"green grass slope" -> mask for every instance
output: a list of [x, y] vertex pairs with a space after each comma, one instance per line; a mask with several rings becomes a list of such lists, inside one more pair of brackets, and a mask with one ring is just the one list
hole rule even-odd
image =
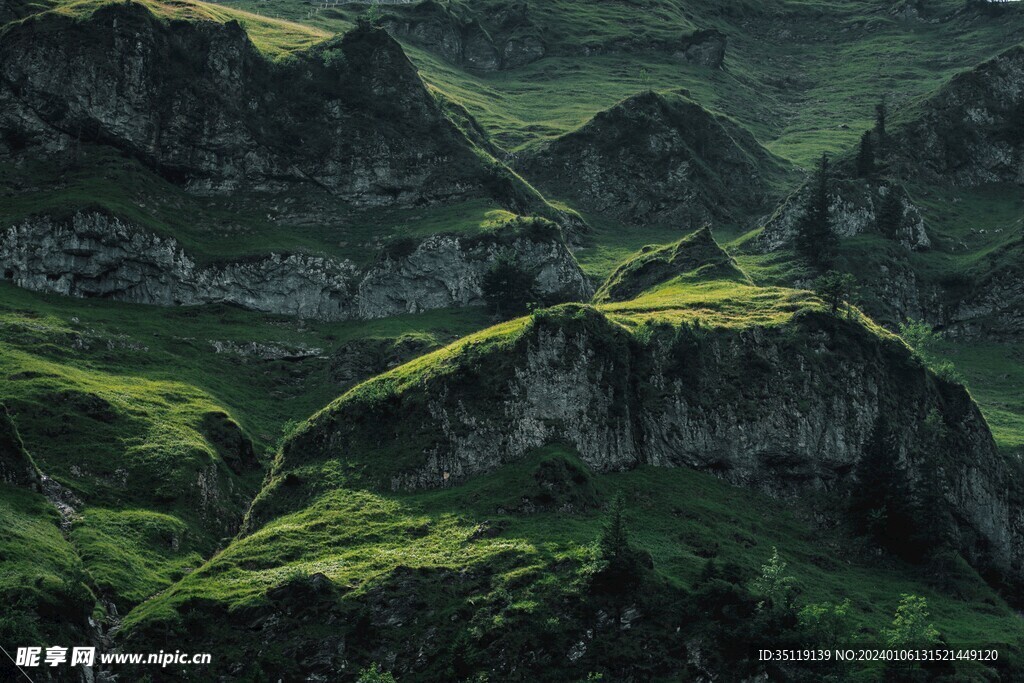
[[[624, 473], [595, 474], [572, 448], [555, 443], [443, 490], [395, 493], [393, 475], [425, 459], [435, 437], [416, 424], [415, 411], [442, 411], [424, 394], [437, 383], [465, 388], [467, 405], [477, 412], [490, 405], [477, 394], [474, 372], [500, 378], [534, 325], [572, 321], [588, 326], [598, 314], [563, 307], [484, 330], [360, 385], [297, 430], [278, 457], [271, 478], [252, 508], [245, 533], [198, 571], [134, 610], [125, 621], [126, 644], [155, 648], [188, 632], [219, 646], [231, 662], [245, 662], [232, 675], [269, 678], [287, 672], [307, 677], [329, 670], [354, 679], [357, 669], [381, 660], [402, 676], [425, 680], [466, 680], [481, 675], [504, 677], [512, 670], [539, 680], [575, 680], [597, 671], [615, 679], [629, 672], [655, 678], [694, 675], [686, 652], [710, 636], [700, 612], [708, 590], [705, 565], [709, 558], [729, 567], [732, 585], [748, 586], [776, 546], [799, 584], [799, 604], [850, 601], [854, 642], [879, 642], [902, 593], [927, 596], [936, 626], [949, 642], [1007, 642], [1005, 667], [1015, 667], [1022, 626], [1006, 603], [960, 559], [937, 575], [875, 551], [844, 522], [821, 529], [814, 514], [837, 504], [823, 491], [788, 501], [773, 500], [690, 469], [640, 467]], [[726, 280], [696, 282], [677, 277], [631, 301], [604, 304], [599, 309], [619, 331], [602, 341], [601, 353], [614, 353], [624, 342], [615, 335], [654, 341], [655, 331], [684, 326], [710, 334], [800, 336], [798, 320], [823, 309], [811, 293]], [[628, 630], [607, 624], [609, 605], [593, 586], [600, 565], [594, 550], [609, 501], [620, 492], [627, 498], [634, 543], [651, 554], [647, 594], [628, 605], [641, 615]], [[900, 347], [887, 332], [863, 318], [863, 337]], [[867, 681], [880, 674], [881, 666], [866, 665], [852, 672]], [[965, 676], [984, 675], [982, 665], [960, 664], [955, 669]], [[182, 677], [216, 675], [224, 670], [216, 664], [209, 672], [176, 671]], [[340, 415], [339, 432], [331, 436], [323, 426]], [[446, 423], [433, 429], [458, 431], [460, 426]], [[349, 432], [368, 434], [366, 441], [348, 438]]]
[[[1000, 668], [1015, 666], [1024, 627], [1002, 600], [965, 567], [938, 584], [925, 577], [918, 567], [875, 557], [837, 530], [824, 532], [807, 521], [809, 513], [725, 484], [708, 475], [684, 469], [643, 468], [622, 474], [592, 475], [570, 450], [553, 445], [520, 462], [450, 490], [407, 495], [339, 488], [302, 511], [280, 517], [257, 532], [238, 541], [173, 588], [135, 609], [125, 620], [128, 644], [157, 647], [186, 636], [215, 644], [223, 662], [243, 662], [232, 675], [263, 679], [286, 671], [308, 676], [329, 663], [341, 680], [354, 680], [358, 669], [378, 660], [416, 680], [469, 680], [482, 674], [502, 679], [510, 669], [533, 680], [577, 680], [594, 671], [615, 678], [626, 673], [669, 679], [687, 670], [684, 640], [700, 636], [709, 614], [691, 614], [707, 560], [733, 568], [735, 580], [748, 586], [776, 546], [796, 579], [801, 604], [850, 601], [852, 626], [860, 643], [879, 642], [902, 593], [926, 596], [935, 625], [950, 643], [1005, 643]], [[601, 509], [620, 493], [626, 497], [632, 542], [651, 553], [654, 574], [648, 598], [633, 606], [642, 614], [628, 631], [600, 623], [599, 610], [610, 608], [591, 594], [596, 542], [606, 515]], [[181, 670], [176, 675], [199, 680], [224, 670], [221, 664], [210, 671]], [[983, 676], [983, 666], [966, 663], [956, 666], [966, 676]], [[860, 675], [871, 681], [883, 667], [868, 664]], [[731, 659], [736, 676], [747, 669]], [[269, 625], [283, 618], [289, 627]]]
[[[99, 596], [122, 613], [187, 575], [233, 535], [264, 474], [261, 462], [289, 425], [309, 415], [352, 383], [487, 324], [481, 310], [448, 311], [361, 323], [320, 324], [276, 316], [264, 316], [229, 307], [163, 309], [93, 300], [84, 301], [31, 293], [5, 284], [0, 285], [0, 401], [8, 406], [29, 456], [59, 488], [50, 489], [51, 501], [27, 488], [4, 485], [0, 494], [2, 524], [21, 531], [2, 554], [5, 587], [39, 585], [36, 597], [10, 598], [2, 643], [75, 640]], [[71, 504], [61, 532], [54, 499]], [[7, 481], [8, 452], [5, 445], [0, 472]], [[43, 544], [49, 537], [58, 554], [51, 558]], [[109, 617], [97, 602], [98, 618]]]

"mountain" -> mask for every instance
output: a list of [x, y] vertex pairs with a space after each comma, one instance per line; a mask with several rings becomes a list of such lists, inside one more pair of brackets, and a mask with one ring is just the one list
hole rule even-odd
[[629, 225], [686, 223], [697, 224], [711, 220], [730, 223], [763, 209], [769, 202], [773, 182], [785, 176], [785, 164], [763, 149], [745, 129], [724, 117], [714, 115], [684, 95], [647, 92], [632, 97], [597, 115], [580, 129], [518, 154], [516, 168], [551, 196], [565, 198], [589, 212], [617, 218]]
[[[222, 680], [622, 681], [1017, 680], [1024, 669], [1020, 514], [1024, 427], [1021, 263], [1020, 92], [1024, 11], [1015, 3], [766, 0], [762, 2], [458, 0], [368, 3], [14, 0], [0, 5], [0, 362], [0, 628], [3, 648], [95, 645], [99, 653], [209, 651], [210, 665], [26, 666], [35, 681]], [[909, 663], [760, 661], [756, 648], [919, 647], [907, 627], [950, 649], [998, 646], [998, 660]], [[827, 206], [839, 243], [829, 278], [793, 240], [815, 185], [808, 177], [823, 153], [830, 157]], [[22, 675], [3, 660], [0, 679]]]
[[[1012, 283], [1019, 273], [1008, 256], [1017, 253], [1019, 226], [1006, 223], [988, 228], [977, 223], [965, 237], [959, 223], [950, 232], [946, 215], [959, 213], [957, 203], [972, 196], [998, 194], [1008, 203], [1018, 202], [1021, 196], [1019, 118], [1024, 99], [1018, 82], [1024, 51], [1018, 46], [954, 78], [927, 98], [898, 110], [884, 136], [873, 130], [878, 150], [877, 170], [868, 178], [857, 178], [852, 151], [839, 159], [830, 188], [830, 227], [845, 241], [862, 236], [870, 238], [875, 257], [870, 260], [850, 251], [848, 269], [858, 273], [870, 287], [870, 310], [882, 319], [923, 318], [954, 335], [1014, 338], [1020, 328], [1021, 294]], [[775, 251], [791, 244], [810, 191], [806, 185], [781, 204], [752, 241], [758, 251]], [[879, 214], [889, 192], [899, 193], [898, 213], [892, 228], [883, 228]], [[887, 251], [891, 255], [875, 267], [878, 255]], [[951, 257], [967, 264], [948, 262]]]
[[0, 98], [4, 105], [5, 156], [68, 155], [76, 145], [95, 142], [110, 144], [195, 192], [220, 194], [244, 188], [276, 192], [294, 183], [315, 185], [356, 206], [406, 205], [448, 202], [487, 193], [487, 183], [500, 183], [500, 170], [486, 164], [440, 110], [400, 48], [386, 33], [365, 26], [296, 54], [295, 59], [275, 62], [261, 54], [238, 23], [166, 21], [142, 4], [104, 5], [82, 18], [47, 11], [6, 28], [3, 44], [4, 85]]

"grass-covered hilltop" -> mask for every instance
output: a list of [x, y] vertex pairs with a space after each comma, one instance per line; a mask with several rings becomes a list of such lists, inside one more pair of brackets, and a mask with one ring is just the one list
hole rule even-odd
[[[209, 665], [16, 666], [0, 656], [0, 679], [47, 681], [1017, 681], [1024, 673], [1024, 138], [1024, 6], [975, 0], [550, 0], [428, 0], [405, 2], [7, 0], [0, 5], [0, 530], [0, 648], [93, 646], [99, 653], [210, 652]], [[913, 648], [998, 649], [998, 658], [922, 662], [759, 662], [757, 649]]]

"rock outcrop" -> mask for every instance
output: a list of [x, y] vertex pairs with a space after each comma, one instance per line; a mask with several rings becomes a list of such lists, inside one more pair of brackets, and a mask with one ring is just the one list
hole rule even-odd
[[[835, 233], [844, 238], [872, 232], [883, 235], [913, 252], [933, 247], [922, 213], [900, 185], [885, 177], [897, 173], [907, 185], [949, 194], [962, 187], [979, 187], [994, 184], [1024, 185], [1024, 51], [1020, 45], [971, 70], [957, 75], [931, 96], [903, 111], [882, 142], [876, 131], [873, 138], [880, 147], [876, 177], [855, 180], [852, 153], [840, 158], [830, 190], [830, 220]], [[908, 254], [887, 254], [878, 249], [868, 260], [859, 255], [850, 268], [858, 274], [870, 313], [889, 325], [910, 317], [924, 319], [950, 336], [1019, 339], [1024, 329], [1024, 291], [1021, 287], [1020, 244], [1011, 244], [981, 256], [968, 272], [938, 277], [916, 269]], [[757, 251], [773, 251], [792, 245], [797, 223], [802, 216], [810, 188], [807, 184], [791, 195], [763, 224], [763, 230], [752, 243]], [[900, 212], [889, 235], [880, 228], [879, 215], [889, 191], [899, 192]]]
[[[366, 459], [358, 484], [402, 490], [450, 486], [515, 461], [547, 443], [571, 445], [590, 468], [604, 472], [646, 465], [695, 468], [782, 499], [824, 492], [829, 503], [822, 516], [839, 514], [871, 435], [881, 422], [894, 426], [892, 446], [916, 482], [926, 461], [940, 466], [944, 483], [943, 495], [956, 522], [957, 543], [964, 554], [979, 566], [991, 566], [1019, 578], [1024, 554], [1024, 525], [1011, 498], [1011, 469], [998, 453], [985, 421], [963, 387], [935, 377], [895, 338], [880, 336], [855, 322], [805, 310], [781, 326], [710, 330], [663, 323], [634, 336], [592, 307], [567, 306], [538, 313], [516, 330], [475, 337], [363, 384], [323, 411], [287, 443], [268, 484], [249, 513], [247, 531], [315, 497], [325, 484], [307, 473], [339, 456]], [[938, 444], [923, 423], [934, 412], [948, 432]]]
[[[923, 250], [931, 246], [925, 222], [919, 210], [902, 187], [897, 185], [865, 180], [836, 179], [831, 183], [829, 195], [829, 216], [831, 229], [841, 238], [847, 238], [866, 233], [880, 233], [879, 222], [879, 212], [889, 192], [898, 192], [900, 210], [894, 234], [886, 236], [897, 241], [910, 250]], [[796, 226], [804, 215], [809, 195], [813, 188], [806, 184], [785, 200], [766, 221], [756, 243], [759, 250], [772, 251], [792, 246], [796, 233]]]
[[715, 29], [706, 29], [697, 31], [690, 35], [683, 37], [679, 45], [671, 52], [675, 58], [717, 69], [723, 67], [727, 45], [727, 35]]
[[761, 147], [749, 132], [725, 117], [712, 114], [686, 96], [648, 92], [631, 97], [601, 113], [575, 131], [523, 153], [515, 163], [523, 175], [552, 196], [572, 198], [581, 208], [615, 217], [630, 224], [698, 225], [709, 221], [732, 222], [764, 210], [773, 198], [772, 181], [785, 171], [782, 163]]
[[471, 12], [464, 6], [442, 4], [433, 0], [390, 8], [380, 22], [392, 35], [438, 54], [448, 61], [471, 70], [492, 71], [511, 69], [531, 63], [544, 57], [547, 50], [539, 28], [530, 20], [527, 2], [514, 2], [494, 8], [490, 11]]
[[660, 247], [649, 246], [617, 268], [598, 290], [593, 298], [597, 302], [608, 302], [625, 301], [635, 298], [643, 292], [655, 286], [685, 275], [695, 280], [736, 280], [750, 284], [750, 280], [737, 264], [716, 242], [709, 227], [706, 226], [675, 243]]
[[444, 113], [400, 47], [385, 31], [367, 25], [276, 62], [261, 55], [238, 22], [162, 20], [140, 3], [101, 6], [84, 19], [55, 12], [39, 13], [6, 29], [0, 43], [0, 158], [62, 158], [83, 142], [111, 145], [197, 193], [226, 193], [240, 190], [277, 191], [300, 184], [318, 187], [355, 206], [412, 206], [502, 193], [501, 204], [521, 213], [542, 204], [531, 190], [477, 150]]
[[1024, 46], [1016, 46], [972, 70], [959, 74], [910, 113], [907, 123], [894, 130], [892, 137], [894, 152], [904, 172], [924, 181], [968, 187], [1000, 182], [1024, 184]]
[[370, 319], [439, 308], [482, 304], [482, 280], [497, 258], [508, 254], [521, 267], [535, 274], [539, 292], [553, 301], [586, 300], [593, 291], [552, 223], [539, 219], [473, 236], [437, 235], [388, 250], [369, 268], [359, 268], [349, 260], [300, 254], [274, 254], [246, 260], [204, 265], [191, 258], [175, 239], [143, 231], [132, 224], [100, 212], [80, 213], [62, 221], [44, 217], [23, 221], [0, 234], [0, 271], [4, 279], [31, 290], [165, 306], [228, 302], [253, 310], [324, 320]]
[[582, 49], [583, 54], [588, 55], [619, 53], [661, 53], [670, 55], [674, 59], [682, 62], [696, 64], [715, 69], [721, 69], [724, 63], [728, 41], [727, 35], [716, 29], [700, 29], [689, 34], [683, 34], [674, 39], [659, 39], [642, 36], [629, 35], [596, 44], [587, 44]]

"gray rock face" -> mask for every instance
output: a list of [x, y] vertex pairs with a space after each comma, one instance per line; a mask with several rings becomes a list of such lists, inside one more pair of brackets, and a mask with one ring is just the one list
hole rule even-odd
[[[833, 231], [841, 238], [850, 237], [865, 233], [877, 232], [877, 213], [887, 193], [894, 191], [899, 193], [902, 212], [896, 236], [899, 242], [909, 249], [922, 250], [930, 247], [931, 243], [922, 215], [901, 187], [860, 180], [842, 180], [834, 181], [830, 190], [829, 215]], [[766, 251], [773, 251], [792, 245], [796, 235], [796, 226], [804, 216], [806, 203], [811, 189], [807, 184], [794, 193], [767, 219], [757, 240], [757, 248]]]
[[118, 219], [99, 213], [79, 213], [64, 222], [48, 218], [28, 219], [0, 234], [0, 269], [4, 278], [24, 288], [81, 297], [102, 297], [122, 301], [169, 306], [225, 302], [258, 311], [325, 320], [369, 319], [446, 307], [482, 304], [482, 279], [501, 255], [511, 254], [521, 267], [535, 273], [539, 292], [556, 300], [584, 300], [592, 294], [591, 287], [563, 242], [556, 237], [505, 233], [471, 237], [437, 235], [427, 238], [402, 256], [385, 256], [366, 270], [347, 260], [319, 256], [270, 254], [256, 259], [201, 266], [185, 252], [176, 240], [147, 233]]
[[1024, 100], [1024, 47], [1017, 46], [972, 70], [956, 76], [935, 95], [924, 102], [912, 120], [893, 134], [898, 155], [904, 168], [924, 180], [949, 183], [966, 187], [1001, 182], [1024, 184]]
[[698, 31], [691, 35], [684, 38], [680, 46], [673, 54], [675, 58], [717, 69], [722, 68], [727, 48], [727, 36], [723, 33], [714, 29]]
[[515, 166], [542, 189], [553, 194], [571, 197], [589, 210], [617, 217], [633, 225], [672, 224], [696, 227], [709, 220], [732, 220], [764, 210], [770, 198], [768, 174], [783, 172], [783, 166], [746, 131], [724, 117], [714, 115], [685, 96], [646, 92], [628, 99], [599, 114], [581, 128], [520, 155]]
[[88, 19], [80, 20], [49, 13], [27, 19], [4, 33], [0, 52], [0, 158], [61, 157], [80, 142], [111, 145], [140, 159], [166, 177], [198, 193], [225, 193], [241, 188], [273, 192], [297, 183], [316, 184], [355, 206], [406, 205], [454, 201], [471, 196], [488, 196], [499, 167], [483, 162], [463, 134], [447, 119], [398, 44], [385, 31], [364, 26], [277, 63], [260, 54], [238, 23], [167, 21], [156, 18], [143, 5], [131, 3], [101, 7]]
[[406, 7], [394, 7], [380, 22], [392, 35], [437, 53], [449, 61], [467, 68], [483, 71], [494, 71], [514, 68], [534, 62], [545, 56], [546, 48], [539, 29], [529, 18], [527, 5], [524, 1], [494, 8], [490, 13], [483, 12], [480, 16], [466, 14], [466, 8], [457, 8], [429, 0]]
[[941, 327], [947, 336], [956, 337], [1013, 340], [1024, 339], [1024, 242], [1018, 241], [988, 256], [977, 269], [983, 273], [968, 292], [953, 298], [953, 302], [941, 309], [941, 315], [933, 322]]
[[[787, 327], [708, 332], [666, 326], [640, 342], [597, 313], [584, 308], [570, 318], [535, 318], [515, 343], [417, 381], [386, 405], [374, 403], [372, 435], [359, 426], [363, 409], [358, 396], [340, 400], [288, 445], [275, 478], [310, 461], [371, 447], [389, 452], [380, 483], [398, 490], [449, 486], [514, 461], [549, 443], [567, 443], [596, 471], [615, 471], [641, 464], [696, 468], [783, 499], [819, 492], [828, 494], [826, 517], [840, 510], [872, 432], [883, 418], [898, 427], [893, 437], [898, 455], [916, 481], [925, 458], [939, 458], [947, 488], [944, 493], [957, 521], [960, 545], [966, 556], [1018, 573], [1024, 554], [1024, 523], [1007, 494], [1010, 471], [998, 453], [986, 423], [964, 389], [933, 377], [900, 342], [878, 337], [854, 323], [815, 313], [800, 314]], [[951, 436], [935, 448], [922, 425], [931, 411], [937, 411]], [[264, 512], [256, 506], [251, 519], [259, 520]]]
[[595, 44], [585, 45], [581, 50], [584, 55], [592, 55], [616, 53], [662, 53], [671, 55], [674, 59], [684, 62], [697, 64], [716, 69], [723, 67], [728, 40], [727, 35], [716, 29], [701, 29], [689, 34], [685, 34], [673, 39], [661, 39], [630, 35]]

